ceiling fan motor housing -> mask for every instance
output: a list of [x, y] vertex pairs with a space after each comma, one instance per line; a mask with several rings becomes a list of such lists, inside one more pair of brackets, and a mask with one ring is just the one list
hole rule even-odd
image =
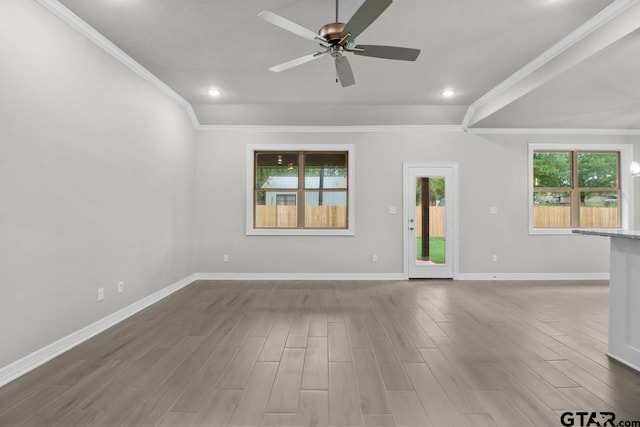
[[337, 44], [343, 39], [344, 35], [345, 23], [334, 22], [336, 23], [331, 23], [324, 26], [318, 32], [321, 37], [331, 44]]

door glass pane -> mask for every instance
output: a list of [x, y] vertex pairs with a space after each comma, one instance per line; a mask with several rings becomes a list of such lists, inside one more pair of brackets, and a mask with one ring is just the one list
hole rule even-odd
[[418, 177], [416, 180], [415, 230], [416, 240], [416, 265], [422, 265], [445, 264], [445, 213], [446, 205], [444, 196], [445, 192], [445, 181], [444, 177], [435, 177]]
[[615, 228], [619, 227], [619, 219], [618, 196], [618, 192], [580, 192], [580, 227], [591, 228]]
[[297, 227], [297, 195], [295, 192], [273, 191], [256, 191], [255, 210], [255, 228], [293, 228]]
[[347, 228], [347, 193], [344, 191], [307, 191], [305, 194], [305, 226], [312, 228]]
[[534, 227], [539, 228], [569, 228], [571, 223], [571, 197], [569, 192], [534, 192]]

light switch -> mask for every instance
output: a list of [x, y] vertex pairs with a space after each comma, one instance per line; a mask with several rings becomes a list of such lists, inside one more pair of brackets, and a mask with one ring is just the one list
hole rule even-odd
[[392, 206], [388, 208], [388, 213], [391, 214], [397, 214], [397, 208], [394, 206]]
[[490, 207], [490, 214], [497, 214], [498, 210], [497, 207]]

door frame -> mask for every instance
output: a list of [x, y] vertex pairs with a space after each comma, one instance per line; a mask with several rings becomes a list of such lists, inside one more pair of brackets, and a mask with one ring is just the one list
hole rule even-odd
[[[459, 162], [419, 162], [403, 161], [403, 212], [402, 216], [403, 232], [403, 275], [405, 280], [409, 280], [409, 264], [412, 260], [409, 259], [409, 234], [408, 213], [415, 203], [415, 195], [408, 194], [410, 189], [409, 180], [409, 168], [450, 168], [452, 171], [452, 181], [449, 195], [446, 200], [452, 199], [452, 203], [447, 202], [447, 208], [452, 208], [453, 226], [453, 230], [449, 239], [450, 244], [453, 244], [453, 279], [456, 280], [459, 275]], [[416, 244], [412, 240], [411, 244]]]

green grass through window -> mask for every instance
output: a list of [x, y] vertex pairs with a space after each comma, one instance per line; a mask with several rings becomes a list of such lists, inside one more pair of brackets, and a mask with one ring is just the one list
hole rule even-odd
[[[445, 243], [444, 238], [430, 238], [429, 244], [430, 260], [437, 264], [445, 264]], [[422, 238], [416, 238], [417, 252], [417, 258], [418, 260], [422, 259]]]

